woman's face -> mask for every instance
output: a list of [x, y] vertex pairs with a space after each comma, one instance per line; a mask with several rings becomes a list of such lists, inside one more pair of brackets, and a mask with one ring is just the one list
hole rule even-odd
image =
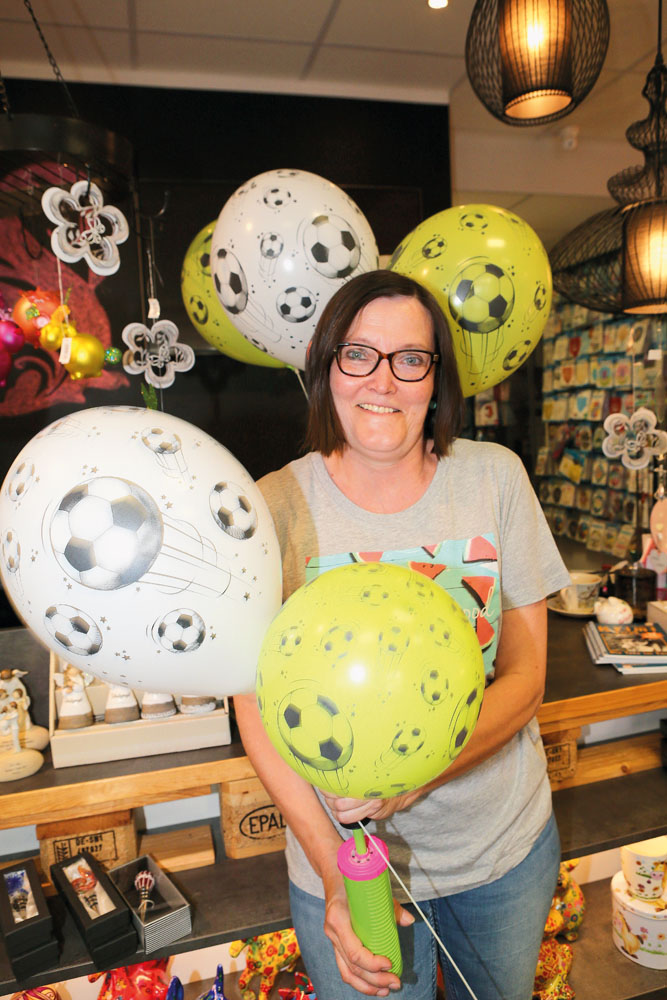
[[[334, 360], [330, 370], [330, 387], [335, 407], [349, 448], [374, 463], [397, 462], [416, 449], [423, 450], [423, 427], [434, 388], [434, 367], [422, 381], [408, 382], [398, 380], [391, 371], [388, 361], [384, 358], [374, 372], [364, 378], [344, 375]], [[405, 349], [436, 351], [431, 318], [424, 306], [414, 297], [378, 297], [362, 309], [354, 319], [345, 338], [346, 342], [368, 345], [386, 354]]]

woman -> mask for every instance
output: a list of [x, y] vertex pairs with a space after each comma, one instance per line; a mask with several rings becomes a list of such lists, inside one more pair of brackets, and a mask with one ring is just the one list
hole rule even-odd
[[[459, 580], [489, 579], [477, 629], [493, 633], [484, 652], [488, 683], [478, 724], [464, 750], [446, 771], [421, 789], [386, 800], [357, 800], [321, 795], [285, 764], [268, 742], [252, 695], [234, 698], [245, 750], [287, 822], [291, 909], [298, 940], [319, 1000], [350, 1000], [360, 994], [386, 996], [394, 989], [410, 1000], [434, 1000], [438, 957], [443, 966], [448, 1000], [470, 996], [469, 990], [411, 904], [396, 906], [404, 965], [402, 981], [392, 974], [384, 957], [371, 954], [353, 933], [335, 853], [349, 833], [338, 825], [369, 817], [368, 832], [377, 832], [388, 844], [390, 860], [436, 931], [478, 1000], [529, 1000], [541, 937], [557, 875], [559, 848], [544, 755], [535, 714], [543, 696], [546, 656], [546, 597], [569, 581], [519, 457], [498, 445], [455, 439], [462, 424], [463, 402], [451, 337], [441, 310], [429, 292], [411, 279], [386, 270], [362, 274], [341, 287], [324, 311], [310, 346], [306, 375], [310, 403], [306, 441], [312, 452], [259, 482], [273, 516], [282, 550], [285, 598], [312, 576], [364, 552], [379, 552], [406, 565], [435, 552], [460, 563]], [[400, 888], [393, 888], [401, 904], [408, 899]]]

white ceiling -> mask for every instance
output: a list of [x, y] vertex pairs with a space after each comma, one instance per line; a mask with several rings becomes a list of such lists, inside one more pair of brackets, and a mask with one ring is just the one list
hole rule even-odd
[[[642, 159], [623, 137], [628, 124], [647, 115], [648, 105], [640, 92], [655, 57], [659, 0], [609, 0], [611, 35], [608, 54], [599, 80], [582, 105], [569, 116], [547, 127], [512, 127], [496, 121], [478, 101], [467, 80], [464, 58], [465, 37], [474, 0], [451, 0], [445, 10], [431, 10], [423, 0], [111, 0], [32, 0], [33, 9], [66, 81], [260, 91], [450, 104], [453, 188], [453, 202], [487, 202], [513, 209], [535, 228], [547, 247], [584, 218], [613, 204], [605, 189], [608, 176]], [[52, 78], [52, 71], [23, 0], [3, 0], [0, 9], [0, 71], [4, 77]], [[563, 129], [577, 131], [573, 148], [565, 148]]]

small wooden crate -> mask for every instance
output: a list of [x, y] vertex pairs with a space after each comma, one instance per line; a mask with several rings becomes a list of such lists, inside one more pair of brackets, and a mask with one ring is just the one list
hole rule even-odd
[[220, 792], [222, 831], [225, 852], [229, 858], [243, 858], [283, 850], [285, 846], [285, 824], [282, 815], [257, 777], [224, 782], [220, 783]]
[[573, 776], [577, 766], [577, 740], [581, 732], [580, 728], [543, 735], [543, 742], [547, 760], [547, 768], [549, 780], [553, 784]]
[[36, 836], [40, 843], [40, 859], [43, 870], [49, 873], [51, 865], [78, 854], [85, 849], [107, 869], [135, 858], [138, 853], [138, 840], [132, 810], [109, 813], [36, 825]]

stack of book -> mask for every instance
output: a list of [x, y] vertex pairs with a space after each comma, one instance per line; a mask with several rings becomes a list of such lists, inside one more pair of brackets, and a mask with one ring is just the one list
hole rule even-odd
[[619, 672], [625, 674], [648, 673], [667, 673], [667, 631], [656, 622], [635, 622], [623, 625], [606, 625], [590, 620], [584, 627], [584, 635], [589, 652], [594, 663], [611, 665]]

